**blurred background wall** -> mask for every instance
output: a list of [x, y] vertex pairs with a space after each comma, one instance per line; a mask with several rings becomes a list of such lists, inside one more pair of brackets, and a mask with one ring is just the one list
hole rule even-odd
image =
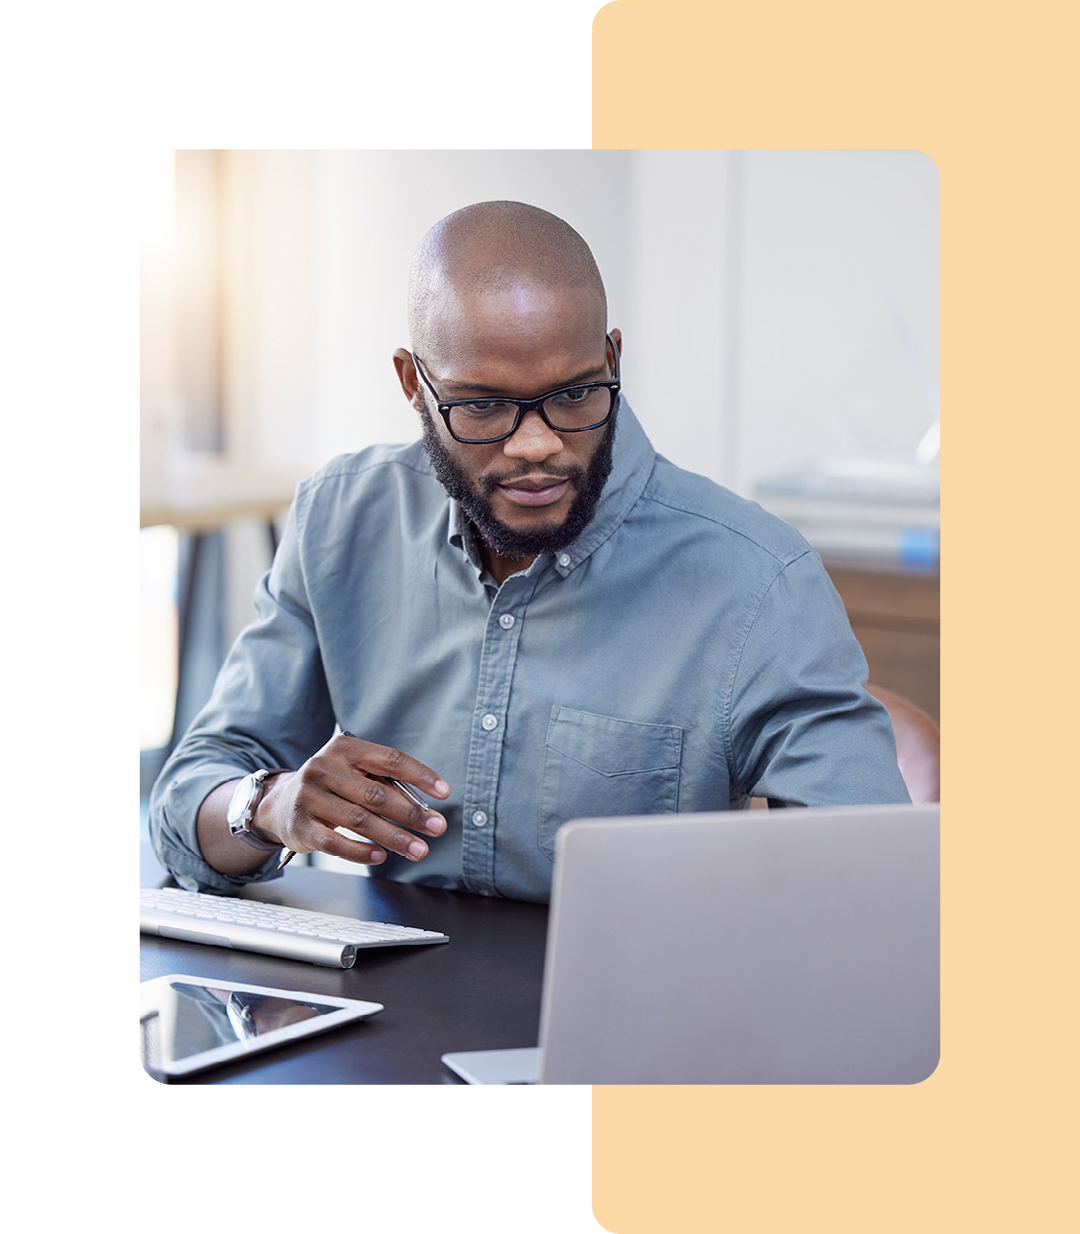
[[[253, 472], [263, 468], [290, 482], [340, 452], [418, 436], [416, 419], [397, 387], [390, 359], [394, 347], [408, 344], [403, 294], [412, 250], [431, 223], [467, 203], [499, 197], [526, 200], [566, 218], [590, 243], [608, 288], [610, 325], [623, 329], [623, 390], [661, 454], [749, 496], [762, 476], [821, 455], [908, 465], [934, 420], [939, 379], [938, 177], [932, 162], [915, 152], [533, 151], [178, 151], [147, 165], [142, 277], [142, 496], [183, 486], [193, 457], [216, 456]], [[260, 517], [240, 517], [205, 539], [183, 709], [188, 714], [202, 699], [226, 645], [251, 614], [250, 595], [269, 551]], [[168, 742], [175, 677], [176, 607], [191, 537], [160, 517], [143, 531], [145, 752]]]

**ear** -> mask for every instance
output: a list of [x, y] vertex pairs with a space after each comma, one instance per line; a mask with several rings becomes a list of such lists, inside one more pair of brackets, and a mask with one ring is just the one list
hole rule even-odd
[[419, 379], [410, 352], [402, 347], [393, 352], [393, 362], [396, 373], [403, 392], [407, 400], [414, 409], [419, 410], [422, 404], [421, 395], [419, 389]]
[[621, 358], [621, 331], [617, 328], [613, 328], [608, 332], [619, 353]]

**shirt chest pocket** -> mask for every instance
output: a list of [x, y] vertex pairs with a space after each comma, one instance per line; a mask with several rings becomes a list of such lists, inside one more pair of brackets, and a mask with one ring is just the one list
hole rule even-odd
[[562, 824], [576, 818], [667, 813], [677, 812], [683, 730], [676, 726], [623, 720], [555, 705], [552, 710], [545, 749], [540, 806], [539, 847], [549, 858], [554, 856], [555, 833]]

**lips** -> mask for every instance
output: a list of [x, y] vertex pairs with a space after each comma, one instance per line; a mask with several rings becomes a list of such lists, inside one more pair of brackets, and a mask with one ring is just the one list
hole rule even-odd
[[570, 487], [570, 480], [564, 477], [542, 475], [521, 477], [500, 483], [497, 489], [510, 501], [519, 506], [539, 507], [553, 504], [560, 500]]

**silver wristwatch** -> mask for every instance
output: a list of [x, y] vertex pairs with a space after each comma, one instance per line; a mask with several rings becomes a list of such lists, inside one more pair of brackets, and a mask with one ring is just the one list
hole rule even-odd
[[261, 839], [248, 830], [265, 789], [265, 782], [268, 777], [279, 772], [265, 769], [261, 769], [244, 777], [236, 786], [227, 813], [227, 819], [231, 835], [244, 841], [252, 847], [265, 852], [277, 851], [284, 846], [279, 843], [272, 843]]

